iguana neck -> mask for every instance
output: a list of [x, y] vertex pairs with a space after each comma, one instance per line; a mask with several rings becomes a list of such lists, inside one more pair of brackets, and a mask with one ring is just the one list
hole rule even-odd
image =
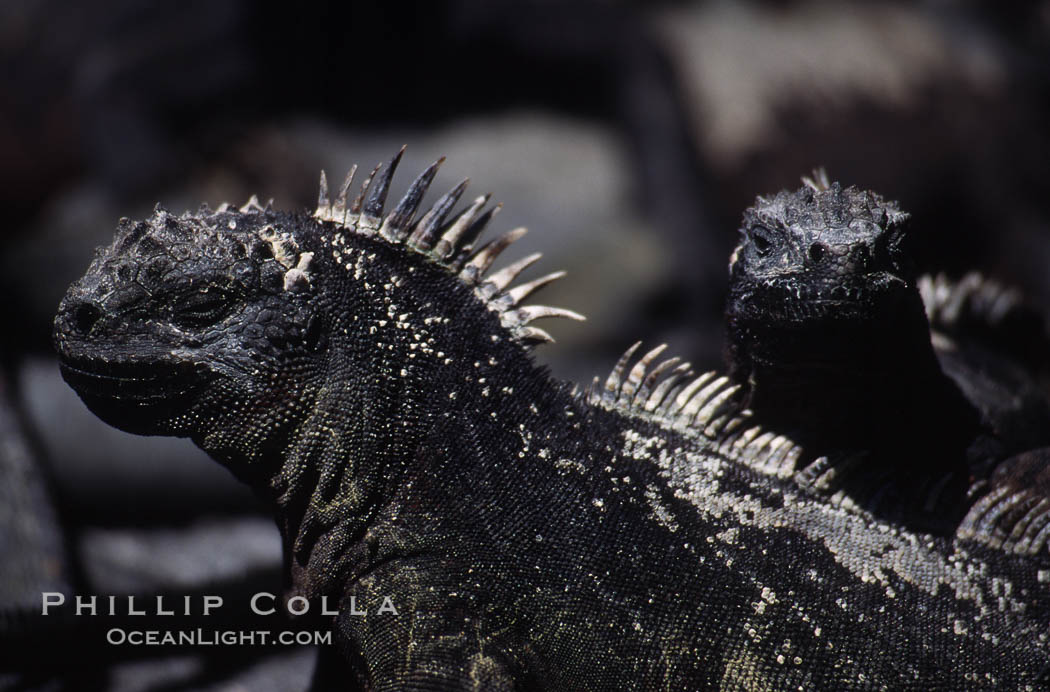
[[975, 414], [952, 382], [942, 373], [929, 339], [929, 327], [919, 304], [903, 310], [858, 323], [837, 322], [788, 328], [782, 325], [740, 324], [730, 320], [732, 348], [730, 355], [734, 377], [748, 386], [748, 406], [769, 424], [792, 431], [818, 455], [833, 449], [903, 449], [936, 430], [939, 441], [949, 448], [956, 437], [961, 445], [976, 422]]
[[451, 486], [471, 478], [475, 466], [483, 461], [477, 454], [448, 454], [437, 449], [449, 435], [437, 431], [455, 422], [494, 446], [509, 418], [520, 424], [528, 417], [527, 407], [516, 403], [522, 389], [546, 389], [547, 377], [533, 365], [525, 348], [501, 328], [498, 316], [483, 306], [467, 288], [440, 269], [375, 256], [392, 250], [365, 243], [361, 249], [341, 247], [341, 259], [355, 267], [324, 292], [343, 301], [327, 331], [327, 366], [314, 403], [290, 436], [265, 482], [276, 508], [293, 592], [310, 596], [344, 592], [345, 584], [394, 552], [413, 551], [413, 541], [429, 540], [412, 535], [390, 538], [391, 516], [406, 503], [404, 492], [423, 474], [429, 482]]
[[[427, 549], [441, 540], [438, 526], [428, 535], [400, 531], [397, 515], [407, 505], [426, 512], [434, 493], [447, 496], [451, 502], [466, 501], [468, 487], [498, 458], [513, 458], [506, 438], [520, 426], [538, 429], [539, 408], [530, 413], [513, 386], [503, 387], [501, 383], [545, 383], [547, 378], [524, 357], [508, 366], [505, 359], [509, 349], [480, 347], [477, 335], [457, 334], [470, 349], [442, 351], [458, 368], [434, 360], [408, 377], [401, 376], [404, 358], [391, 352], [375, 372], [386, 374], [378, 378], [334, 376], [317, 408], [294, 437], [271, 484], [293, 591], [308, 596], [343, 593], [347, 582], [360, 577], [381, 561]], [[485, 500], [494, 507], [505, 506], [526, 479], [488, 484]], [[470, 440], [484, 440], [484, 446], [469, 447]], [[422, 485], [428, 486], [423, 495], [416, 494]]]

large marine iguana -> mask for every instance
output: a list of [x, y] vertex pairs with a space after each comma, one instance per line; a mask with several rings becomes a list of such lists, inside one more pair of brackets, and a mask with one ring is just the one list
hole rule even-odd
[[551, 379], [532, 359], [528, 344], [550, 338], [531, 321], [575, 312], [520, 303], [555, 274], [513, 287], [512, 281], [536, 256], [490, 273], [494, 258], [522, 232], [511, 231], [476, 250], [477, 236], [491, 215], [484, 197], [452, 216], [464, 181], [417, 219], [417, 210], [438, 166], [427, 168], [389, 214], [383, 203], [400, 154], [348, 204], [351, 176], [332, 202], [323, 181], [315, 214], [276, 212], [257, 203], [175, 216], [160, 208], [144, 222], [121, 221], [115, 238], [64, 297], [54, 326], [64, 376], [94, 412], [116, 426], [143, 434], [186, 435], [271, 499], [284, 538], [290, 594], [328, 597], [342, 606], [333, 624], [338, 646], [324, 652], [316, 682], [317, 689], [632, 689], [1039, 686], [1050, 668], [1047, 577], [1040, 564], [973, 542], [908, 532], [845, 503], [834, 503], [768, 470], [790, 464], [801, 451], [786, 438], [763, 433], [730, 404], [735, 389], [711, 373], [692, 379], [687, 367], [653, 349], [635, 362], [630, 350], [603, 384], [585, 393]]
[[[957, 285], [916, 276], [909, 249], [908, 215], [876, 193], [831, 183], [820, 169], [797, 190], [760, 198], [744, 213], [739, 242], [730, 260], [730, 289], [726, 307], [727, 358], [733, 379], [743, 386], [743, 401], [765, 427], [789, 435], [806, 449], [802, 464], [827, 455], [833, 460], [810, 468], [809, 475], [827, 489], [839, 490], [883, 517], [949, 532], [955, 529], [995, 466], [1011, 455], [1050, 443], [1050, 409], [1031, 372], [990, 345], [995, 331], [967, 325], [977, 321], [988, 328], [992, 319], [1026, 327], [1031, 341], [1032, 321], [1024, 321], [1017, 296], [993, 283], [972, 276]], [[938, 328], [931, 336], [930, 316]]]

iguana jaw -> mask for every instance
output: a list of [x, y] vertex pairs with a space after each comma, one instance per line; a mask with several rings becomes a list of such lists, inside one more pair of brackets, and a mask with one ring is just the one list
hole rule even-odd
[[79, 293], [65, 300], [56, 320], [54, 341], [63, 378], [94, 413], [114, 427], [138, 434], [170, 434], [170, 428], [163, 423], [183, 415], [217, 375], [203, 365], [204, 360], [190, 357], [183, 345], [150, 339], [120, 329], [123, 320], [107, 317], [102, 310], [98, 319], [113, 330], [103, 339], [86, 340], [77, 330], [83, 326], [82, 312], [86, 304]]
[[112, 398], [134, 407], [151, 406], [177, 408], [182, 401], [207, 384], [211, 377], [200, 367], [187, 363], [114, 359], [99, 360], [87, 358], [63, 357], [59, 365], [64, 379], [84, 398]]
[[890, 317], [899, 311], [910, 307], [915, 289], [907, 280], [890, 271], [878, 271], [850, 277], [815, 278], [804, 273], [788, 273], [734, 282], [727, 311], [730, 319], [738, 323], [753, 323], [764, 330], [775, 329], [778, 325], [790, 329], [825, 329], [836, 324], [845, 325], [856, 322], [871, 322], [874, 315], [883, 314]]

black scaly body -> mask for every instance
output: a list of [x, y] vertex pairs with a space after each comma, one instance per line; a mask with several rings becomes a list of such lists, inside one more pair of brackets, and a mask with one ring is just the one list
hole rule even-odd
[[968, 495], [976, 500], [958, 527], [957, 534], [986, 542], [996, 548], [1020, 554], [1043, 554], [1050, 529], [1050, 397], [1050, 339], [1042, 312], [1026, 301], [1019, 290], [973, 271], [954, 282], [942, 275], [920, 277], [918, 284], [931, 325], [933, 339], [942, 367], [980, 412], [986, 428], [992, 430], [999, 447], [1022, 451], [1005, 459], [992, 456], [980, 466]]
[[[551, 276], [512, 288], [510, 282], [534, 257], [490, 273], [491, 261], [520, 231], [475, 250], [486, 198], [451, 216], [462, 183], [419, 218], [415, 212], [437, 165], [425, 170], [390, 214], [382, 206], [397, 157], [348, 205], [349, 179], [332, 203], [325, 186], [315, 215], [277, 213], [256, 204], [176, 216], [159, 209], [145, 222], [122, 221], [112, 247], [103, 250], [61, 304], [54, 333], [65, 377], [97, 415], [120, 427], [142, 433], [186, 435], [272, 499], [285, 544], [290, 594], [327, 595], [342, 606], [333, 624], [338, 642], [318, 667], [317, 689], [745, 689], [1039, 686], [1050, 663], [1047, 620], [1050, 607], [1042, 566], [975, 542], [911, 533], [843, 503], [832, 503], [774, 472], [796, 461], [801, 451], [786, 438], [764, 433], [731, 404], [736, 389], [712, 373], [692, 379], [687, 367], [653, 349], [634, 363], [631, 349], [604, 384], [584, 394], [557, 382], [532, 362], [527, 343], [547, 339], [532, 318], [573, 313], [519, 302]], [[367, 615], [351, 613], [350, 596]], [[381, 612], [388, 597], [398, 613]]]
[[1020, 290], [975, 271], [953, 281], [943, 275], [919, 277], [918, 286], [931, 326], [932, 340], [942, 368], [980, 412], [988, 427], [1010, 449], [1024, 449], [1050, 444], [1050, 338], [1045, 319], [1038, 307], [1028, 302]]

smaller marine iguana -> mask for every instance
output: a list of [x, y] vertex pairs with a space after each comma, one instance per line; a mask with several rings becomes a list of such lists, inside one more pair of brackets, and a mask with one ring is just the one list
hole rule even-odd
[[[1050, 660], [1048, 574], [1030, 561], [975, 542], [915, 533], [809, 491], [769, 470], [792, 465], [801, 451], [786, 438], [761, 431], [730, 403], [736, 389], [712, 372], [694, 379], [676, 358], [659, 361], [660, 347], [636, 359], [630, 350], [602, 384], [585, 394], [551, 379], [531, 358], [528, 344], [550, 338], [530, 323], [539, 316], [577, 316], [573, 312], [521, 302], [556, 274], [514, 286], [512, 281], [536, 256], [490, 272], [494, 260], [522, 231], [511, 231], [478, 248], [477, 237], [491, 214], [484, 196], [452, 215], [465, 181], [416, 216], [438, 164], [426, 169], [389, 213], [383, 205], [399, 154], [350, 201], [351, 176], [331, 201], [323, 181], [315, 214], [276, 212], [257, 203], [175, 216], [160, 208], [144, 222], [121, 221], [112, 246], [102, 250], [61, 303], [54, 332], [64, 376], [96, 414], [127, 431], [188, 436], [272, 500], [285, 545], [290, 593], [339, 601], [335, 648], [324, 651], [315, 688], [404, 689], [796, 689], [1002, 686], [1031, 689], [1045, 683]], [[389, 598], [397, 613], [379, 607]]]
[[[786, 433], [805, 447], [804, 463], [826, 455], [831, 459], [806, 470], [811, 481], [846, 494], [877, 514], [934, 530], [953, 531], [982, 487], [973, 483], [987, 478], [997, 463], [1018, 452], [1050, 443], [1050, 410], [1045, 397], [1032, 383], [1033, 376], [989, 348], [980, 349], [975, 339], [967, 339], [967, 322], [1007, 321], [1018, 311], [1016, 295], [973, 277], [956, 287], [942, 279], [918, 281], [908, 248], [907, 214], [875, 193], [830, 183], [821, 169], [798, 190], [760, 198], [744, 214], [741, 239], [730, 260], [730, 288], [726, 312], [728, 332], [727, 357], [733, 379], [745, 386], [744, 402], [765, 427]], [[927, 312], [942, 326], [951, 326], [957, 341], [939, 331], [932, 336]]]

